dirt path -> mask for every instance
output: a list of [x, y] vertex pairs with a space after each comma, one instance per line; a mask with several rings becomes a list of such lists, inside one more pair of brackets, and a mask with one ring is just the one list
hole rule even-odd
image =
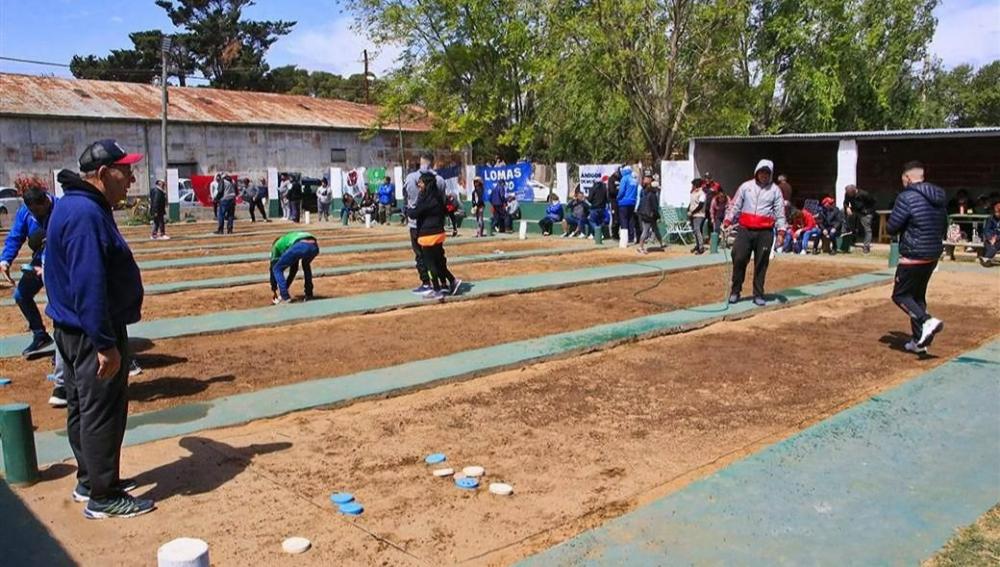
[[[244, 286], [216, 289], [194, 290], [170, 294], [146, 295], [143, 306], [143, 320], [204, 314], [210, 312], [268, 306], [271, 300], [270, 287], [266, 282]], [[616, 249], [602, 249], [559, 257], [513, 259], [455, 266], [455, 273], [466, 279], [485, 279], [517, 274], [564, 270], [634, 261], [636, 256]], [[415, 269], [358, 273], [314, 278], [316, 297], [325, 298], [369, 292], [408, 288], [418, 284]], [[187, 281], [187, 276], [198, 275], [194, 279], [266, 273], [266, 263], [259, 262], [222, 267], [153, 271], [143, 273], [144, 284], [161, 283], [161, 273], [164, 281]], [[414, 254], [407, 250], [319, 256], [313, 268], [344, 266], [411, 260]], [[451, 249], [453, 255], [489, 254], [496, 250], [508, 252], [557, 248], [561, 245], [535, 240], [521, 241], [472, 243]], [[5, 335], [27, 330], [23, 317], [16, 304], [0, 307], [0, 329], [10, 329]], [[300, 281], [292, 289], [292, 294], [300, 296], [303, 292]], [[50, 329], [52, 322], [43, 313], [43, 317]], [[578, 246], [567, 242], [566, 247]]]
[[[167, 252], [147, 252], [137, 251], [135, 258], [140, 262], [173, 259], [242, 254], [257, 252], [258, 253], [265, 253], [269, 252], [274, 239], [258, 240], [254, 237], [249, 237], [245, 245], [236, 247], [219, 249], [215, 248], [201, 248], [198, 244], [209, 244], [211, 242], [187, 245], [180, 241], [177, 246], [189, 246], [186, 250]], [[322, 246], [360, 245], [393, 242], [407, 242], [407, 237], [402, 234], [372, 234], [360, 236], [346, 236], [332, 237], [327, 234], [310, 232], [316, 236]]]
[[[661, 311], [721, 301], [716, 292], [727, 272], [722, 266], [668, 275], [663, 284], [635, 298], [636, 293], [657, 283], [659, 277], [648, 277], [410, 309], [402, 311], [318, 321], [277, 328], [254, 329], [220, 335], [163, 340], [142, 350], [138, 360], [147, 372], [131, 381], [130, 398], [133, 413], [310, 379], [341, 375], [459, 352], [492, 343], [511, 342], [652, 314]], [[15, 384], [0, 393], [0, 404], [7, 396], [31, 403], [36, 424], [41, 430], [64, 427], [64, 414], [45, 405], [49, 392], [37, 382], [50, 366], [47, 361], [0, 360], [0, 374], [15, 378]], [[828, 280], [861, 272], [856, 268], [799, 262], [784, 262], [769, 274], [772, 289]], [[436, 329], [445, 334], [446, 340], [425, 340], [426, 333]], [[705, 295], [710, 289], [716, 297]]]
[[[311, 411], [124, 450], [123, 470], [149, 486], [136, 492], [158, 498], [158, 512], [129, 522], [88, 522], [68, 500], [73, 469], [63, 464], [47, 474], [66, 477], [18, 492], [30, 507], [81, 564], [112, 560], [122, 564], [148, 563], [160, 544], [184, 534], [208, 540], [217, 564], [322, 565], [419, 565], [438, 564], [503, 565], [557, 543], [684, 485], [744, 456], [933, 367], [994, 337], [1000, 308], [968, 304], [969, 274], [938, 274], [930, 285], [934, 313], [952, 324], [934, 342], [935, 357], [922, 359], [901, 351], [898, 332], [909, 328], [902, 314], [887, 301], [888, 286], [769, 313], [684, 334], [649, 340], [612, 349], [339, 409]], [[487, 482], [505, 481], [515, 486], [515, 496], [503, 500], [484, 491], [468, 493], [430, 475], [421, 457], [436, 450], [448, 453], [449, 466], [484, 465]], [[365, 514], [355, 521], [337, 515], [326, 500], [330, 492], [350, 490], [365, 504]], [[292, 559], [281, 555], [280, 541], [293, 534], [311, 538], [316, 548]], [[368, 536], [356, 525], [405, 550], [418, 561]]]

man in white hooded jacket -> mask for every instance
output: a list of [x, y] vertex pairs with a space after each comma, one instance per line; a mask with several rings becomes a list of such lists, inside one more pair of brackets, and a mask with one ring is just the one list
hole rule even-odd
[[784, 243], [786, 224], [783, 195], [780, 188], [772, 182], [774, 166], [772, 161], [764, 159], [757, 164], [753, 178], [740, 185], [733, 198], [724, 223], [725, 228], [735, 224], [739, 226], [732, 252], [733, 269], [732, 284], [729, 303], [739, 302], [747, 266], [753, 253], [755, 271], [753, 283], [754, 303], [759, 306], [765, 305], [764, 288], [770, 253], [776, 233], [779, 248]]

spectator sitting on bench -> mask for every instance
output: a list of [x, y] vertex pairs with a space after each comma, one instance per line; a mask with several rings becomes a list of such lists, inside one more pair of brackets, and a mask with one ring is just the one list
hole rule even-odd
[[791, 215], [791, 234], [793, 238], [785, 240], [784, 252], [789, 252], [794, 253], [798, 248], [798, 253], [803, 255], [808, 253], [808, 245], [810, 238], [817, 236], [819, 232], [817, 226], [814, 216], [807, 210], [801, 209], [793, 209]]
[[550, 193], [548, 200], [548, 205], [545, 212], [545, 216], [539, 220], [539, 225], [542, 231], [542, 236], [547, 236], [551, 235], [554, 223], [564, 221], [564, 210], [558, 196], [554, 193]]
[[837, 252], [837, 238], [841, 236], [844, 223], [844, 216], [841, 210], [836, 206], [835, 201], [832, 197], [827, 196], [822, 201], [822, 206], [816, 219], [819, 232], [819, 238], [815, 241], [814, 246], [813, 253], [818, 255], [818, 248], [821, 242], [824, 251], [834, 256]]
[[342, 199], [342, 207], [340, 212], [341, 222], [347, 224], [350, 218], [356, 215], [359, 208], [358, 204], [352, 194], [348, 192], [344, 192]]
[[983, 239], [983, 252], [979, 259], [981, 265], [988, 266], [992, 264], [1000, 246], [1000, 198], [993, 203], [992, 210], [992, 215], [984, 222]]
[[521, 212], [518, 198], [517, 197], [516, 192], [510, 192], [507, 196], [507, 202], [505, 218], [506, 220], [506, 232], [513, 232], [513, 225], [515, 220], [521, 220]]
[[586, 200], [582, 191], [578, 187], [574, 194], [574, 198], [567, 206], [568, 211], [563, 222], [564, 230], [563, 238], [570, 237], [576, 237], [585, 238], [588, 234], [590, 230], [590, 225], [588, 221], [589, 211], [589, 204]]

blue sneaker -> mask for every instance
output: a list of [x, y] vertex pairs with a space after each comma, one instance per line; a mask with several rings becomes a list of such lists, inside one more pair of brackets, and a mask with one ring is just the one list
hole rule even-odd
[[410, 291], [417, 295], [423, 295], [428, 292], [433, 291], [433, 287], [429, 284], [422, 284]]
[[155, 503], [151, 500], [134, 498], [126, 493], [120, 493], [119, 495], [99, 501], [91, 499], [84, 509], [84, 516], [89, 519], [124, 518], [129, 518], [145, 514], [155, 510]]

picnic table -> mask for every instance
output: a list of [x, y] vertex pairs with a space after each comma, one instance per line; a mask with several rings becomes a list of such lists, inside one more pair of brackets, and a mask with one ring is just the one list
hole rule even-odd
[[880, 243], [890, 243], [890, 238], [886, 229], [888, 222], [888, 218], [892, 211], [891, 209], [875, 210], [879, 219], [878, 226], [878, 233], [876, 241]]

